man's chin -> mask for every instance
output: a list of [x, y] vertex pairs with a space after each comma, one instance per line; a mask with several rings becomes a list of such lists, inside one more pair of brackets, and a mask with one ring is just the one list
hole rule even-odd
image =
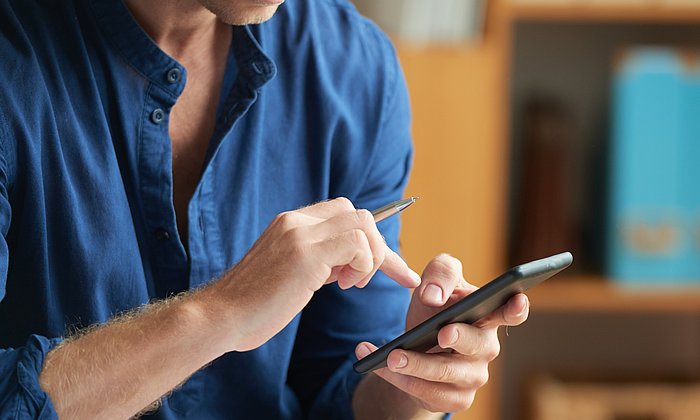
[[267, 10], [257, 14], [253, 14], [244, 18], [239, 22], [227, 22], [233, 25], [259, 24], [271, 19], [276, 12], [279, 6], [275, 5], [276, 6], [270, 6], [266, 8]]
[[210, 0], [201, 2], [222, 21], [231, 25], [239, 25], [258, 24], [269, 20], [276, 12], [282, 2], [273, 2], [261, 1], [256, 4], [235, 9], [226, 7], [219, 2]]

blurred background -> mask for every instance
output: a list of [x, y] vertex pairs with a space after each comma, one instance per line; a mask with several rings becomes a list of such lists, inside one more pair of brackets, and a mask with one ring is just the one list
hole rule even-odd
[[380, 24], [393, 38], [407, 78], [412, 103], [415, 152], [414, 171], [406, 194], [421, 196], [421, 201], [403, 215], [402, 253], [416, 270], [436, 254], [445, 251], [461, 259], [468, 281], [481, 285], [515, 264], [567, 250], [574, 252], [575, 264], [564, 274], [530, 291], [531, 319], [523, 326], [502, 331], [503, 352], [491, 370], [491, 381], [478, 395], [473, 408], [456, 419], [700, 420], [700, 0], [355, 0], [360, 11]]

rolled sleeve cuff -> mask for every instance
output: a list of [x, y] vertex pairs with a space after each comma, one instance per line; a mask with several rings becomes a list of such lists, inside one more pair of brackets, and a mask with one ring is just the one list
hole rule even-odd
[[57, 419], [58, 417], [50, 398], [46, 392], [40, 387], [39, 380], [46, 354], [60, 343], [62, 339], [51, 339], [33, 334], [22, 349], [17, 349], [16, 374], [17, 385], [16, 412], [16, 418], [21, 419], [29, 418], [42, 419]]

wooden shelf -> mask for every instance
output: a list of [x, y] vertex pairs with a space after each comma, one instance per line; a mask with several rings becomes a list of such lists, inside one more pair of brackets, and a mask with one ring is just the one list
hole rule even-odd
[[700, 283], [696, 286], [629, 286], [617, 284], [600, 277], [561, 277], [547, 282], [528, 292], [533, 310], [540, 312], [580, 312], [623, 313], [635, 314], [646, 313], [684, 314], [700, 314]]
[[540, 21], [563, 22], [597, 22], [662, 23], [700, 23], [700, 5], [676, 5], [664, 3], [617, 4], [589, 3], [571, 2], [573, 3], [554, 4], [542, 3], [524, 4], [510, 3], [509, 10], [511, 19], [515, 21]]
[[[501, 271], [506, 260], [509, 183], [511, 108], [512, 66], [520, 22], [632, 24], [675, 24], [687, 31], [693, 31], [691, 24], [700, 24], [700, 6], [666, 6], [649, 4], [614, 6], [598, 0], [596, 5], [575, 4], [525, 5], [509, 0], [489, 0], [483, 39], [475, 43], [455, 45], [421, 45], [399, 42], [397, 47], [410, 91], [414, 118], [413, 131], [415, 150], [414, 170], [406, 194], [425, 197], [420, 205], [403, 215], [402, 244], [403, 255], [412, 267], [420, 269], [437, 253], [448, 252], [461, 260], [470, 279], [487, 279]], [[529, 292], [533, 314], [563, 314], [630, 315], [664, 314], [700, 317], [700, 288], [630, 289], [613, 284], [600, 277], [562, 277], [547, 281]], [[473, 408], [454, 417], [459, 420], [512, 418], [504, 408], [513, 403], [512, 396], [501, 393], [512, 380], [513, 370], [503, 371], [496, 363], [489, 384], [480, 391]], [[540, 345], [528, 343], [526, 351], [539, 352]], [[520, 355], [521, 348], [513, 350]]]

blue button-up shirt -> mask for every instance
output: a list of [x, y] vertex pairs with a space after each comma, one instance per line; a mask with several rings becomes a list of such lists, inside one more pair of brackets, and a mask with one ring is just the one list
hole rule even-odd
[[[0, 0], [0, 313], [0, 418], [54, 417], [53, 404], [37, 383], [45, 356], [65, 335], [156, 299], [210, 282], [240, 260], [276, 214], [331, 197], [348, 196], [358, 207], [373, 209], [401, 197], [409, 169], [411, 153], [407, 91], [393, 50], [387, 39], [344, 0], [288, 0], [270, 21], [257, 26], [235, 27], [222, 99], [200, 181], [189, 204], [187, 248], [178, 234], [172, 199], [171, 145], [168, 133], [169, 114], [187, 82], [187, 69], [156, 47], [120, 0]], [[152, 418], [326, 418], [351, 416], [350, 398], [360, 377], [352, 372], [353, 349], [361, 339], [380, 344], [402, 331], [409, 293], [379, 273], [367, 288], [342, 291], [334, 284], [321, 288], [307, 307], [281, 332], [255, 351], [227, 354], [199, 372], [166, 399]], [[395, 217], [379, 225], [389, 244], [396, 249], [399, 224]]]

